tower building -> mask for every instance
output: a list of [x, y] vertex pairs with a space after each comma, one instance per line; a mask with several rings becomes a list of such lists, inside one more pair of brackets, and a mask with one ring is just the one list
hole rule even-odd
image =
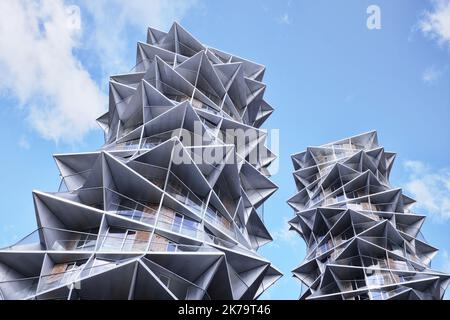
[[370, 132], [317, 147], [309, 147], [304, 151], [293, 155], [294, 177], [298, 192], [287, 202], [295, 211], [295, 217], [289, 222], [291, 229], [296, 231], [306, 243], [307, 251], [304, 261], [293, 270], [293, 276], [301, 281], [303, 289], [299, 299], [340, 299], [344, 300], [381, 299], [442, 299], [449, 281], [449, 275], [430, 269], [431, 261], [438, 250], [426, 242], [420, 230], [426, 217], [413, 212], [411, 207], [415, 201], [404, 194], [400, 188], [395, 188], [390, 185], [389, 176], [396, 154], [384, 150], [378, 143], [376, 132]]
[[282, 275], [267, 259], [257, 253], [258, 248], [273, 240], [264, 224], [263, 204], [278, 188], [270, 179], [268, 167], [276, 157], [264, 144], [268, 134], [259, 128], [274, 110], [263, 98], [266, 86], [263, 82], [264, 66], [203, 44], [175, 22], [167, 33], [149, 27], [147, 41], [137, 43], [136, 65], [129, 73], [110, 76], [108, 111], [96, 120], [104, 131], [105, 143], [98, 151], [53, 155], [61, 176], [61, 185], [57, 192], [32, 192], [38, 229], [17, 243], [0, 251], [0, 299], [256, 299]]

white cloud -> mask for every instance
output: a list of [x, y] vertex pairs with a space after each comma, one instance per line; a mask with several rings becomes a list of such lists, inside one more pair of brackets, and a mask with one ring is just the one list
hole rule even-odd
[[417, 202], [414, 207], [424, 210], [425, 213], [433, 217], [438, 221], [445, 221], [450, 219], [450, 168], [444, 168], [434, 171], [427, 165], [419, 161], [405, 161], [404, 166], [409, 175], [408, 180], [405, 184], [405, 189]]
[[129, 45], [135, 47], [135, 43], [128, 43], [127, 29], [130, 25], [140, 29], [140, 32], [145, 35], [146, 26], [151, 25], [159, 27], [168, 25], [175, 19], [180, 19], [194, 1], [132, 0], [127, 1], [111, 0], [83, 0], [80, 6], [75, 6], [64, 0], [1, 0], [0, 5], [2, 16], [0, 20], [0, 92], [15, 96], [27, 115], [27, 121], [43, 138], [56, 141], [73, 142], [80, 141], [91, 129], [98, 128], [94, 120], [105, 110], [108, 95], [101, 88], [107, 88], [107, 83], [97, 84], [86, 67], [86, 60], [82, 63], [77, 55], [78, 51], [83, 51], [90, 59], [94, 56], [103, 56], [94, 67], [100, 67], [105, 73], [112, 70], [126, 72], [131, 66], [124, 65], [124, 54]]
[[66, 5], [61, 1], [8, 1], [0, 1], [0, 11], [2, 15], [0, 22], [0, 71], [2, 75], [0, 79], [0, 90], [8, 90], [18, 98], [22, 106], [27, 108], [29, 121], [32, 127], [46, 139], [72, 141], [78, 139], [95, 125], [94, 118], [100, 114], [104, 106], [104, 96], [90, 76], [73, 54], [73, 50], [77, 45], [81, 30], [79, 7]]
[[289, 225], [288, 221], [292, 219], [294, 217], [283, 217], [283, 222], [280, 228], [275, 230], [271, 232], [271, 234], [274, 240], [273, 242], [269, 244], [275, 247], [280, 247], [280, 242], [282, 242], [288, 245], [295, 247], [299, 246], [298, 245], [302, 240], [298, 234], [297, 232], [289, 230]]
[[433, 0], [433, 9], [430, 11], [426, 11], [422, 19], [419, 23], [419, 29], [427, 36], [437, 41], [441, 45], [445, 44], [450, 45], [450, 0]]
[[292, 22], [292, 20], [288, 14], [289, 13], [284, 13], [284, 14], [279, 17], [278, 17], [277, 21], [279, 21], [277, 22], [281, 24], [290, 25]]
[[450, 257], [448, 251], [444, 249], [442, 252], [443, 258], [442, 268], [441, 269], [443, 272], [450, 273]]
[[[87, 39], [90, 47], [98, 54], [101, 59], [103, 72], [108, 73], [124, 72], [128, 71], [132, 66], [126, 64], [130, 57], [126, 53], [132, 44], [132, 52], [135, 53], [135, 43], [130, 43], [130, 30], [132, 30], [131, 34], [137, 34], [136, 40], [145, 41], [147, 27], [150, 26], [161, 29], [167, 29], [174, 21], [182, 18], [188, 10], [196, 4], [197, 0], [174, 0], [170, 1], [158, 0], [129, 0], [125, 1], [121, 0], [83, 0], [83, 6], [86, 10], [86, 13], [91, 17], [92, 29]], [[144, 35], [143, 40], [139, 35]]]
[[422, 78], [423, 82], [424, 82], [428, 84], [432, 84], [439, 80], [447, 70], [447, 67], [441, 68], [439, 68], [435, 66], [430, 66], [423, 71]]

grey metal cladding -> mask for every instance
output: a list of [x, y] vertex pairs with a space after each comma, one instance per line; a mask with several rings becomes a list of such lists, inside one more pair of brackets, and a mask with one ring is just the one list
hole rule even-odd
[[294, 177], [298, 192], [287, 202], [295, 211], [295, 217], [289, 222], [291, 229], [298, 233], [306, 243], [307, 251], [304, 261], [293, 270], [293, 276], [302, 281], [302, 292], [299, 299], [379, 300], [396, 299], [442, 299], [449, 281], [449, 274], [431, 270], [431, 261], [438, 250], [426, 242], [420, 230], [426, 216], [413, 213], [411, 207], [415, 201], [404, 194], [400, 188], [394, 188], [390, 185], [389, 176], [396, 154], [384, 150], [378, 143], [377, 133], [373, 131], [317, 147], [309, 147], [304, 151], [293, 155]]
[[[274, 158], [273, 154], [260, 155], [255, 163], [248, 162], [248, 150], [265, 144], [265, 137], [258, 136], [258, 141], [247, 141], [248, 148], [240, 149], [221, 140], [219, 133], [229, 128], [246, 128], [256, 132], [274, 109], [262, 98], [266, 86], [262, 83], [264, 66], [204, 45], [175, 22], [167, 33], [149, 27], [147, 42], [137, 44], [137, 64], [130, 73], [110, 76], [108, 111], [96, 120], [105, 134], [105, 145], [95, 152], [53, 155], [63, 180], [58, 192], [33, 192], [38, 229], [17, 243], [0, 251], [0, 299], [256, 299], [281, 276], [281, 272], [257, 252], [257, 248], [273, 240], [264, 225], [262, 205], [278, 188], [270, 181], [268, 167]], [[189, 159], [206, 150], [212, 152], [222, 151], [224, 156], [215, 163], [174, 163], [175, 151]], [[196, 122], [206, 138], [199, 146], [194, 139], [181, 139], [187, 134], [193, 136]]]

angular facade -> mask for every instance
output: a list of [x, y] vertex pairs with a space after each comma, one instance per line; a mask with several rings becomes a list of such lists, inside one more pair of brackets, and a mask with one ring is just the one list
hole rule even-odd
[[287, 202], [295, 211], [295, 217], [289, 222], [291, 229], [296, 231], [305, 241], [307, 248], [306, 258], [293, 272], [293, 276], [301, 281], [303, 289], [300, 299], [341, 299], [345, 300], [380, 299], [442, 299], [449, 281], [449, 275], [429, 269], [431, 261], [438, 250], [425, 242], [420, 230], [426, 216], [410, 212], [414, 200], [403, 194], [402, 189], [390, 187], [389, 176], [396, 154], [384, 150], [377, 142], [377, 132], [370, 132], [318, 147], [310, 147], [305, 151], [293, 155], [294, 177], [298, 193]]
[[[265, 147], [266, 134], [260, 127], [274, 109], [263, 99], [265, 85], [261, 82], [266, 67], [204, 45], [175, 23], [167, 33], [149, 27], [147, 42], [137, 44], [137, 63], [130, 73], [111, 76], [109, 86], [109, 109], [97, 120], [105, 135], [105, 145], [95, 152], [54, 155], [62, 179], [59, 192], [33, 192], [38, 229], [18, 243], [0, 251], [0, 299], [256, 299], [281, 276], [280, 272], [256, 251], [272, 239], [263, 222], [263, 204], [278, 188], [270, 181], [268, 167], [276, 156]], [[249, 135], [240, 140], [238, 131], [246, 131]]]

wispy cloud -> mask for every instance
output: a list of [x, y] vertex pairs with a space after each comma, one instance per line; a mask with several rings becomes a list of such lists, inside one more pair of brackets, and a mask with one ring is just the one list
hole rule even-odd
[[432, 39], [436, 40], [440, 45], [450, 45], [450, 0], [432, 0], [433, 8], [432, 10], [425, 12], [422, 18], [419, 22], [419, 28], [424, 34]]
[[57, 141], [63, 139], [71, 141], [81, 137], [96, 124], [92, 121], [102, 112], [104, 105], [104, 96], [78, 59], [74, 56], [73, 51], [77, 46], [81, 31], [80, 12], [78, 7], [65, 4], [61, 1], [0, 1], [0, 10], [2, 17], [0, 24], [0, 71], [2, 75], [0, 82], [0, 90], [10, 90], [28, 110], [28, 120], [32, 127], [44, 138]]
[[12, 224], [4, 224], [0, 229], [0, 248], [4, 248], [4, 247], [12, 245], [13, 243], [19, 239], [19, 235], [17, 233], [16, 226]]
[[350, 103], [354, 101], [356, 97], [356, 95], [352, 93], [348, 93], [344, 98], [344, 100], [346, 103]]
[[292, 219], [294, 217], [283, 217], [283, 222], [280, 228], [276, 229], [270, 232], [274, 240], [271, 244], [268, 244], [273, 246], [274, 247], [280, 247], [284, 245], [288, 245], [293, 247], [297, 247], [300, 242], [301, 241], [302, 241], [298, 234], [294, 231], [290, 231], [288, 221]]
[[19, 139], [18, 143], [19, 147], [26, 150], [30, 149], [31, 146], [26, 136], [24, 135], [22, 135]]
[[430, 66], [425, 69], [422, 75], [422, 79], [424, 83], [429, 84], [433, 84], [437, 82], [445, 73], [447, 71], [447, 67], [445, 67], [439, 68], [435, 66]]
[[447, 250], [445, 248], [442, 252], [442, 256], [443, 260], [442, 267], [441, 269], [443, 272], [450, 273], [450, 256]]
[[442, 168], [434, 171], [431, 167], [424, 163], [419, 161], [405, 161], [404, 166], [408, 174], [408, 179], [404, 186], [406, 191], [414, 198], [418, 201], [417, 202], [414, 207], [424, 210], [426, 214], [430, 215], [437, 221], [446, 221], [450, 219], [450, 168]]
[[[106, 108], [106, 84], [96, 82], [87, 64], [95, 56], [99, 57], [95, 65], [105, 73], [112, 71], [126, 72], [131, 66], [125, 66], [124, 60], [129, 58], [125, 53], [129, 45], [135, 47], [135, 43], [128, 43], [130, 26], [141, 29], [139, 33], [145, 35], [146, 26], [153, 25], [157, 27], [166, 26], [174, 20], [178, 20], [195, 1], [131, 0], [127, 1], [111, 0], [82, 1], [78, 7], [67, 0], [46, 0], [12, 1], [0, 1], [0, 11], [2, 15], [0, 22], [0, 69], [2, 76], [0, 80], [0, 92], [10, 94], [18, 99], [21, 107], [26, 110], [28, 123], [44, 139], [73, 143], [79, 141], [91, 130], [98, 127], [94, 121]], [[84, 58], [80, 59], [81, 50]]]
[[148, 26], [162, 29], [166, 29], [172, 24], [174, 20], [180, 20], [186, 13], [190, 9], [197, 4], [197, 0], [174, 0], [170, 1], [160, 0], [129, 0], [125, 1], [121, 0], [82, 0], [82, 7], [86, 15], [89, 19], [90, 32], [86, 37], [86, 42], [88, 46], [99, 58], [103, 73], [107, 74], [127, 71], [131, 68], [127, 61], [131, 57], [126, 53], [135, 52], [135, 43], [130, 43], [130, 38], [137, 34], [146, 36], [146, 31]]
[[285, 13], [283, 14], [277, 18], [277, 22], [281, 24], [289, 25], [292, 24], [292, 20], [288, 13]]

